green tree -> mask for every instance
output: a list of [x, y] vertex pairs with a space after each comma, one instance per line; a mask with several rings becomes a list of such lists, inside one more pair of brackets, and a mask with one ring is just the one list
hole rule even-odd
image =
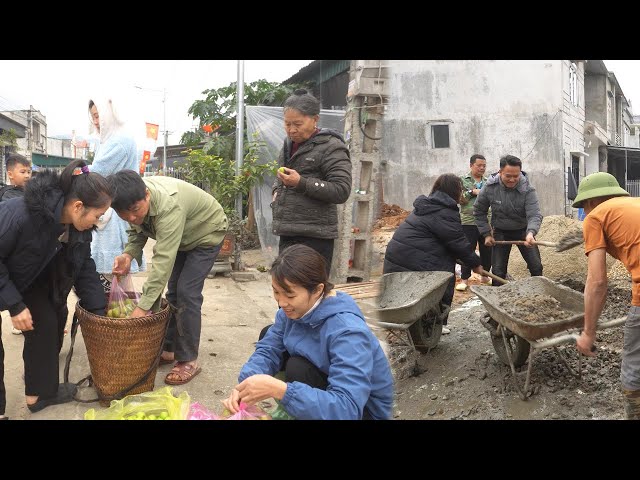
[[[187, 112], [199, 121], [199, 127], [196, 131], [184, 133], [180, 142], [192, 148], [206, 141], [202, 149], [189, 148], [187, 159], [178, 167], [184, 174], [186, 179], [193, 183], [200, 183], [208, 187], [213, 196], [219, 201], [230, 219], [230, 231], [234, 233], [240, 245], [252, 243], [246, 224], [247, 219], [238, 217], [235, 207], [235, 200], [238, 194], [242, 193], [244, 210], [246, 212], [249, 190], [262, 180], [267, 173], [276, 174], [277, 160], [264, 164], [258, 164], [258, 151], [262, 143], [255, 139], [246, 142], [246, 124], [244, 134], [244, 156], [243, 165], [239, 176], [235, 175], [237, 98], [237, 86], [235, 81], [224, 87], [202, 91], [205, 98], [194, 102]], [[304, 87], [309, 88], [307, 84], [293, 84], [285, 85], [264, 80], [258, 80], [244, 86], [244, 105], [257, 105], [280, 106], [296, 89]]]
[[238, 194], [247, 195], [252, 187], [262, 180], [267, 173], [275, 175], [278, 166], [276, 161], [263, 164], [258, 164], [258, 152], [263, 143], [255, 140], [245, 145], [245, 154], [240, 174], [236, 176], [236, 165], [234, 160], [210, 153], [205, 153], [203, 149], [188, 149], [186, 159], [176, 166], [190, 183], [203, 185], [218, 201], [228, 215], [235, 215], [235, 201]]
[[[191, 106], [187, 112], [199, 120], [199, 128], [194, 132], [186, 132], [181, 139], [181, 143], [192, 147], [205, 141], [204, 152], [231, 159], [235, 158], [235, 144], [237, 105], [237, 82], [232, 82], [226, 87], [215, 89], [209, 89], [202, 92], [206, 97], [202, 100], [196, 100]], [[244, 99], [245, 105], [257, 105], [280, 106], [297, 88], [310, 87], [306, 84], [283, 84], [261, 80], [244, 85]], [[203, 129], [206, 125], [215, 130], [215, 135], [210, 136]]]
[[17, 141], [18, 136], [14, 129], [8, 130], [2, 130], [0, 134], [0, 185], [2, 185], [4, 181], [5, 171], [4, 173], [5, 165], [5, 158], [8, 153], [16, 150], [18, 146]]
[[18, 136], [14, 129], [8, 130], [2, 130], [2, 133], [0, 133], [0, 146], [4, 148], [14, 149], [17, 148], [17, 140]]

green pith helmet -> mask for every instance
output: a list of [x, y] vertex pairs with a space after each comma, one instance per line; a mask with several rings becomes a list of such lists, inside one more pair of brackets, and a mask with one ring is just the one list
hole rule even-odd
[[573, 208], [582, 208], [584, 200], [605, 196], [629, 196], [630, 194], [619, 186], [617, 179], [611, 174], [604, 172], [597, 172], [587, 176], [580, 182], [577, 196], [572, 205]]

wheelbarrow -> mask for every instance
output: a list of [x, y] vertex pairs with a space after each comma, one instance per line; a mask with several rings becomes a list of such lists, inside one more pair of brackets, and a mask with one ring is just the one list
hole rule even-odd
[[[481, 321], [490, 333], [493, 346], [499, 359], [510, 367], [516, 388], [524, 401], [533, 393], [529, 389], [532, 365], [535, 353], [544, 348], [553, 347], [556, 353], [572, 375], [581, 378], [581, 354], [578, 358], [578, 372], [573, 370], [557, 346], [576, 341], [579, 336], [579, 332], [584, 323], [584, 294], [541, 276], [537, 276], [510, 282], [506, 285], [498, 287], [482, 286], [471, 286], [471, 291], [479, 297], [488, 314]], [[558, 318], [541, 318], [537, 321], [533, 321], [523, 312], [513, 313], [519, 299], [530, 299], [535, 312], [535, 302], [549, 297], [558, 301]], [[596, 329], [600, 330], [624, 324], [626, 317], [599, 323]], [[523, 388], [517, 380], [515, 368], [522, 366], [529, 361]]]
[[442, 298], [454, 274], [450, 272], [436, 271], [420, 272], [409, 271], [384, 274], [381, 278], [380, 294], [377, 298], [375, 310], [379, 319], [372, 323], [386, 329], [393, 334], [400, 332], [407, 333], [407, 342], [412, 348], [421, 352], [427, 352], [436, 346], [442, 333], [443, 323], [448, 316], [450, 307], [441, 303]]

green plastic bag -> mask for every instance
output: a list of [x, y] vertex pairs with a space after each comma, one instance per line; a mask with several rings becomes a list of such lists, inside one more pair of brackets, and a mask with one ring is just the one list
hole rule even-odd
[[271, 412], [270, 411], [271, 419], [274, 420], [295, 420], [295, 417], [291, 416], [284, 408], [280, 403], [280, 402], [276, 400], [277, 405], [275, 409]]
[[185, 390], [176, 398], [172, 393], [172, 387], [164, 387], [157, 390], [140, 394], [127, 396], [120, 400], [113, 400], [107, 410], [101, 410], [89, 409], [84, 416], [84, 420], [187, 420], [190, 404], [190, 396]]

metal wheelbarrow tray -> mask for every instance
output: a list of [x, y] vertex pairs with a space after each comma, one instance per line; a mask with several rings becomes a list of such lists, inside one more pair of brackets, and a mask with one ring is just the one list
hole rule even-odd
[[[573, 328], [582, 327], [584, 320], [584, 298], [583, 294], [563, 285], [557, 283], [545, 277], [529, 277], [524, 279], [510, 282], [500, 287], [482, 286], [471, 286], [471, 291], [479, 297], [490, 316], [497, 322], [524, 339], [532, 341], [548, 337], [560, 332]], [[542, 323], [532, 323], [525, 321], [502, 308], [501, 303], [508, 301], [514, 301], [519, 297], [533, 296], [535, 294], [548, 295], [558, 301], [562, 309], [572, 314], [568, 318]]]
[[427, 352], [436, 346], [441, 335], [443, 323], [448, 316], [449, 306], [441, 306], [441, 301], [449, 283], [453, 277], [453, 273], [441, 271], [409, 271], [384, 274], [381, 279], [380, 294], [376, 300], [377, 326], [387, 329], [391, 334], [395, 330], [400, 330], [407, 333], [408, 346], [422, 352]]
[[[487, 323], [482, 323], [491, 331], [491, 340], [498, 356], [504, 363], [510, 366], [514, 384], [522, 399], [526, 400], [531, 393], [529, 388], [533, 361], [536, 352], [544, 348], [553, 347], [557, 355], [571, 374], [578, 378], [581, 378], [581, 356], [578, 357], [578, 368], [576, 373], [557, 346], [574, 341], [579, 337], [575, 331], [584, 325], [584, 298], [583, 294], [563, 285], [557, 283], [545, 277], [530, 277], [525, 279], [510, 282], [506, 285], [498, 287], [471, 286], [471, 290], [479, 297], [488, 313], [489, 317], [498, 324], [497, 329]], [[520, 297], [531, 297], [536, 294], [547, 295], [558, 301], [560, 309], [570, 314], [567, 318], [545, 322], [528, 322], [505, 310], [501, 305], [505, 302], [515, 302]], [[605, 322], [599, 322], [596, 329], [599, 330], [622, 325], [625, 321], [625, 317]], [[515, 368], [523, 365], [529, 360], [523, 388], [518, 381]], [[558, 335], [561, 331], [565, 334]]]
[[415, 322], [433, 307], [439, 303], [453, 274], [439, 271], [417, 272], [402, 272], [390, 273], [383, 275], [381, 283], [381, 292], [377, 302], [377, 311], [381, 322], [397, 324], [409, 324]]

